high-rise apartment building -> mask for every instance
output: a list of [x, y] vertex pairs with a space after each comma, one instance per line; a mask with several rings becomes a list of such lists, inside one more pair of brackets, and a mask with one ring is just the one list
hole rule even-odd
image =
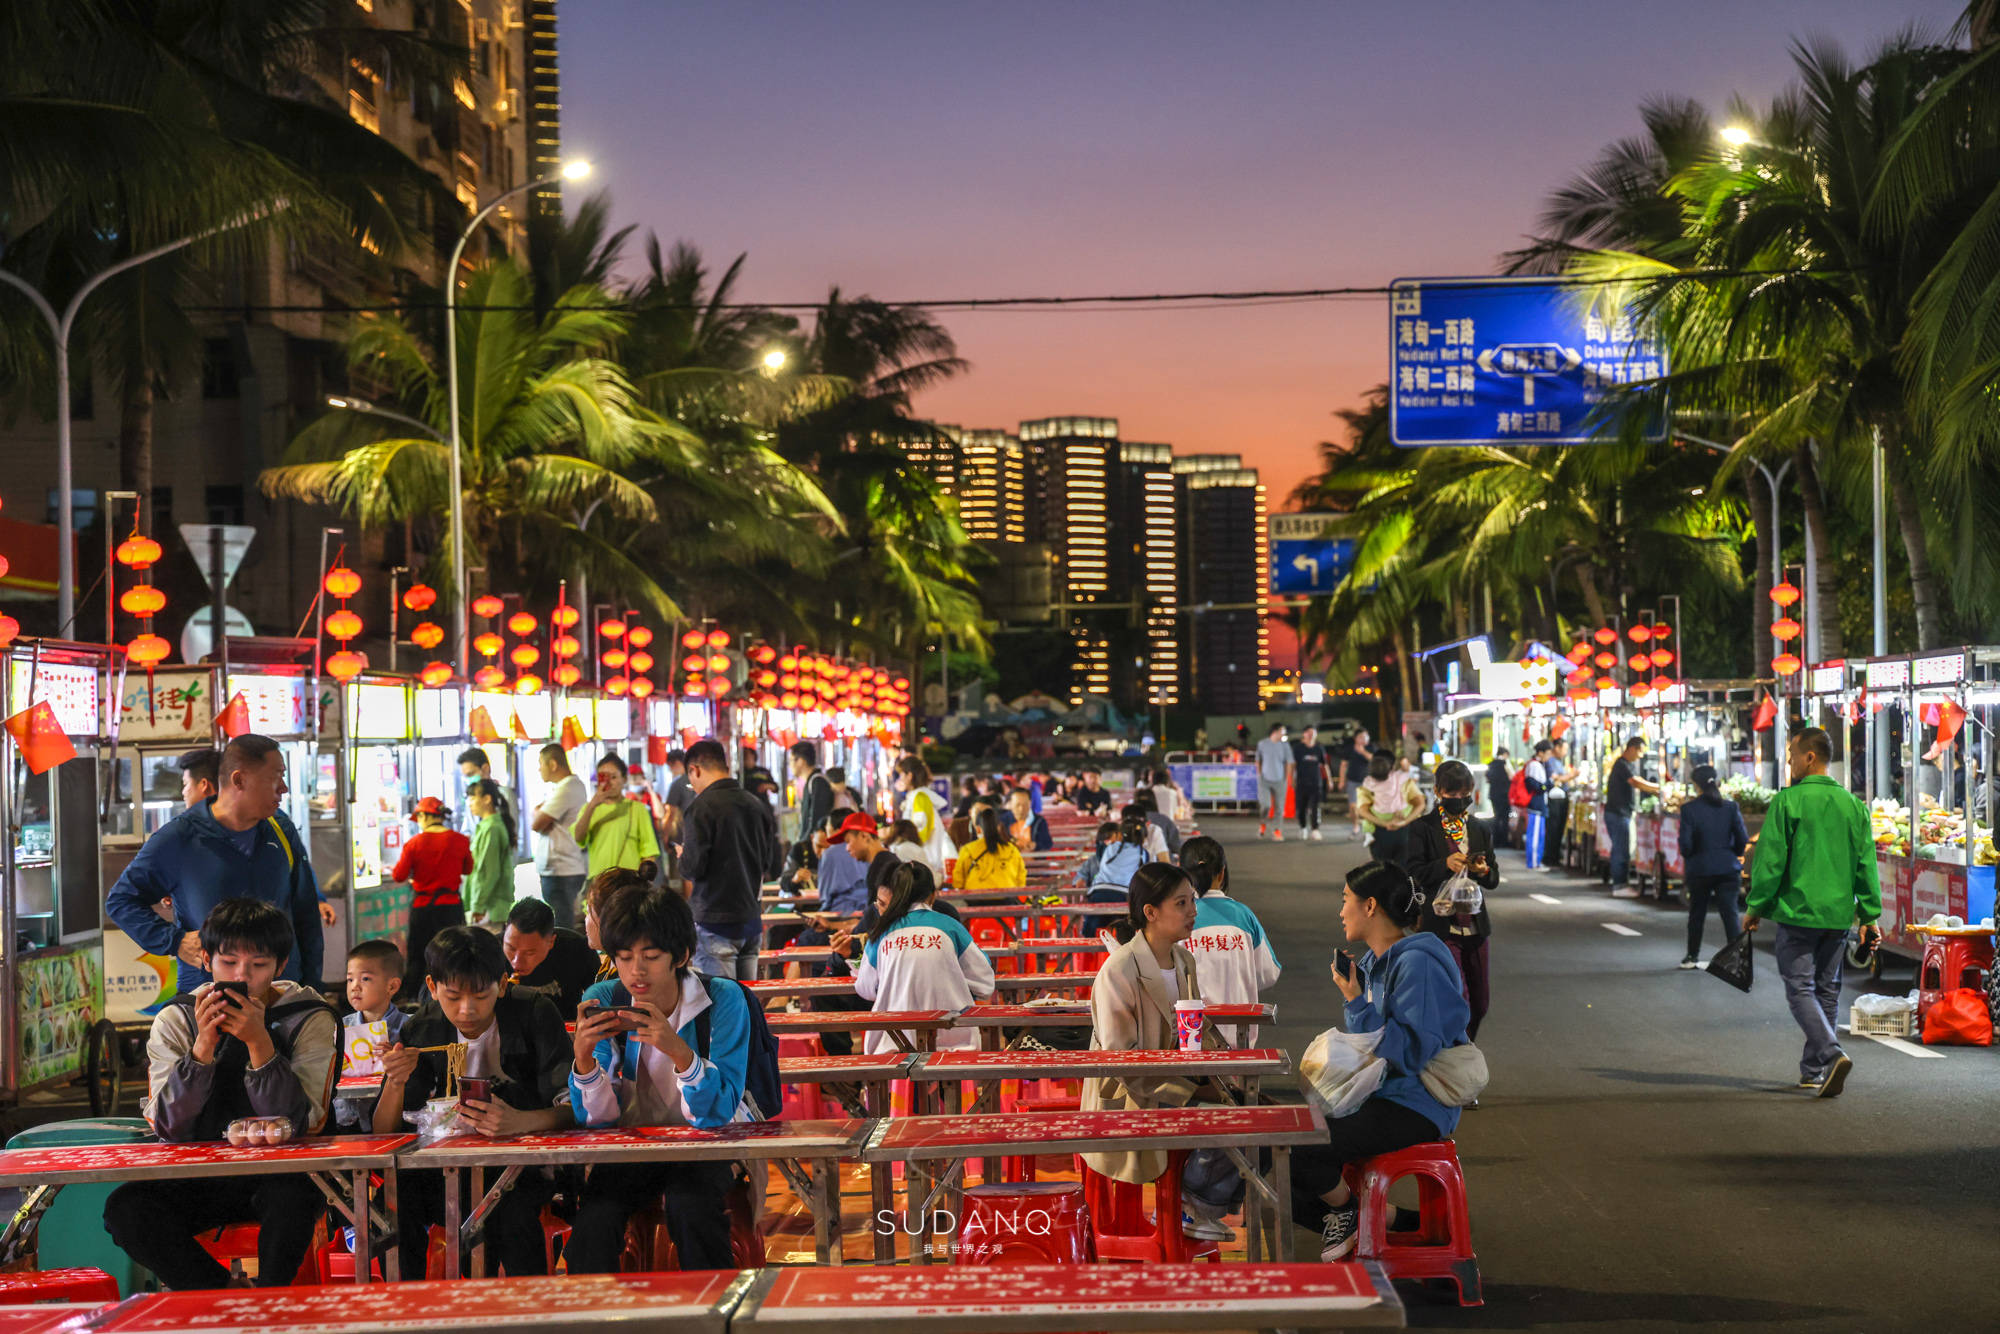
[[1126, 609], [1125, 590], [1114, 590], [1111, 580], [1111, 479], [1119, 445], [1115, 418], [1064, 417], [1022, 422], [1019, 436], [1040, 466], [1041, 522], [1056, 563], [1059, 621], [1068, 627], [1073, 641], [1072, 703], [1080, 704], [1086, 695], [1108, 695], [1111, 690], [1111, 621]]
[[1027, 459], [1021, 439], [1012, 433], [998, 430], [964, 430], [955, 432], [958, 445], [956, 483], [943, 485], [957, 497], [961, 524], [972, 541], [1015, 544], [1027, 542]]
[[[291, 634], [316, 580], [319, 528], [338, 517], [263, 495], [258, 481], [308, 420], [326, 411], [326, 393], [346, 387], [341, 344], [353, 308], [405, 296], [443, 281], [442, 264], [473, 209], [515, 186], [559, 173], [559, 86], [555, 58], [555, 0], [370, 0], [352, 7], [357, 20], [387, 29], [409, 30], [469, 52], [469, 69], [440, 104], [417, 95], [409, 74], [353, 40], [327, 53], [305, 95], [394, 145], [443, 183], [465, 211], [423, 203], [406, 230], [420, 241], [409, 251], [385, 256], [378, 238], [363, 235], [349, 247], [269, 244], [254, 261], [217, 276], [212, 292], [189, 303], [235, 312], [201, 317], [194, 367], [150, 403], [151, 449], [138, 450], [127, 437], [118, 376], [109, 367], [75, 367], [73, 508], [83, 551], [100, 549], [104, 491], [121, 487], [146, 492], [145, 526], [168, 548], [159, 576], [170, 586], [173, 607], [191, 606], [200, 584], [174, 530], [179, 523], [249, 523], [260, 530], [228, 595], [262, 633]], [[10, 515], [54, 522], [54, 425], [28, 412], [0, 429], [0, 460]], [[497, 254], [528, 258], [531, 216], [559, 217], [561, 200], [553, 187], [496, 209], [466, 250], [468, 265]], [[407, 558], [349, 524], [350, 563], [362, 569]], [[82, 596], [78, 619], [101, 626], [102, 603]], [[362, 598], [386, 597], [386, 580], [369, 580]], [[175, 634], [179, 621], [170, 613], [162, 633]], [[118, 524], [131, 523], [130, 509], [120, 507]], [[387, 624], [363, 605], [370, 625]]]
[[1111, 480], [1111, 583], [1130, 603], [1122, 634], [1113, 633], [1114, 694], [1147, 707], [1174, 706], [1180, 701], [1180, 663], [1179, 590], [1181, 582], [1172, 448], [1168, 445], [1121, 441]]
[[1244, 467], [1238, 455], [1194, 455], [1173, 459], [1172, 468], [1177, 492], [1183, 604], [1188, 610], [1183, 671], [1184, 700], [1210, 714], [1255, 713], [1261, 708], [1260, 688], [1268, 661], [1265, 492], [1255, 469]]

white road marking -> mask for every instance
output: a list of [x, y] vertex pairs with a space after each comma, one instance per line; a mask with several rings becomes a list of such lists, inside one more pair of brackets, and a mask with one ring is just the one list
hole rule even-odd
[[1533, 900], [1550, 906], [1559, 905], [1563, 900], [1545, 894], [1537, 893], [1533, 893], [1528, 896]]
[[1945, 1053], [1932, 1050], [1899, 1038], [1868, 1034], [1855, 1035], [1850, 1028], [1842, 1026], [1850, 1035], [1867, 1037], [1879, 1044], [1915, 1058], [1936, 1059], [1945, 1059]]
[[1616, 934], [1635, 937], [1643, 934], [1636, 930], [1618, 923], [1602, 923], [1603, 928]]

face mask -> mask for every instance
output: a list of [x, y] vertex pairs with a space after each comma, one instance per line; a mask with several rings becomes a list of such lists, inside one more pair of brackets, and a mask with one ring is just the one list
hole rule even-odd
[[1473, 803], [1473, 798], [1469, 796], [1441, 797], [1438, 802], [1440, 809], [1449, 814], [1456, 815], [1461, 815], [1468, 811]]

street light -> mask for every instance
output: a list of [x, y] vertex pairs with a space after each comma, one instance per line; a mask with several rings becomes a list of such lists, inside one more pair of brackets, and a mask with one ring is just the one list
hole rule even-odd
[[330, 396], [324, 401], [331, 408], [384, 418], [408, 426], [428, 438], [442, 443], [445, 437], [435, 428], [417, 418], [380, 407], [369, 401], [349, 396]]
[[1739, 124], [1731, 124], [1721, 128], [1720, 135], [1724, 142], [1734, 147], [1742, 147], [1753, 141], [1754, 136], [1751, 130]]
[[772, 348], [764, 353], [761, 359], [762, 364], [766, 371], [773, 373], [780, 371], [787, 365], [789, 358], [788, 353], [782, 348]]
[[449, 427], [450, 539], [451, 543], [456, 637], [456, 662], [461, 673], [469, 675], [470, 657], [469, 611], [466, 590], [462, 472], [462, 450], [457, 363], [455, 302], [458, 268], [464, 248], [483, 221], [514, 195], [586, 178], [592, 170], [590, 162], [578, 158], [563, 165], [557, 175], [534, 180], [501, 193], [473, 215], [456, 242], [444, 276]]
[[58, 491], [58, 638], [74, 634], [75, 600], [72, 432], [70, 405], [69, 337], [83, 300], [104, 281], [120, 273], [230, 229], [255, 221], [287, 206], [283, 200], [267, 208], [259, 208], [226, 223], [143, 252], [112, 265], [85, 280], [59, 315], [40, 291], [14, 273], [0, 269], [0, 279], [25, 293], [49, 326], [55, 357]]

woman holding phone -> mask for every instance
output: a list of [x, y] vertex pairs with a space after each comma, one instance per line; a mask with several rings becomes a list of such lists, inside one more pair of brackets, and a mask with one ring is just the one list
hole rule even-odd
[[[1454, 759], [1438, 765], [1435, 776], [1437, 807], [1410, 825], [1404, 863], [1424, 898], [1425, 906], [1420, 922], [1423, 929], [1443, 941], [1459, 965], [1463, 995], [1469, 1008], [1468, 1036], [1475, 1040], [1489, 1001], [1488, 940], [1492, 929], [1483, 894], [1496, 888], [1500, 877], [1488, 829], [1469, 815], [1474, 799], [1474, 778], [1468, 766]], [[1475, 911], [1438, 902], [1442, 888], [1461, 871], [1482, 889], [1481, 903]]]

